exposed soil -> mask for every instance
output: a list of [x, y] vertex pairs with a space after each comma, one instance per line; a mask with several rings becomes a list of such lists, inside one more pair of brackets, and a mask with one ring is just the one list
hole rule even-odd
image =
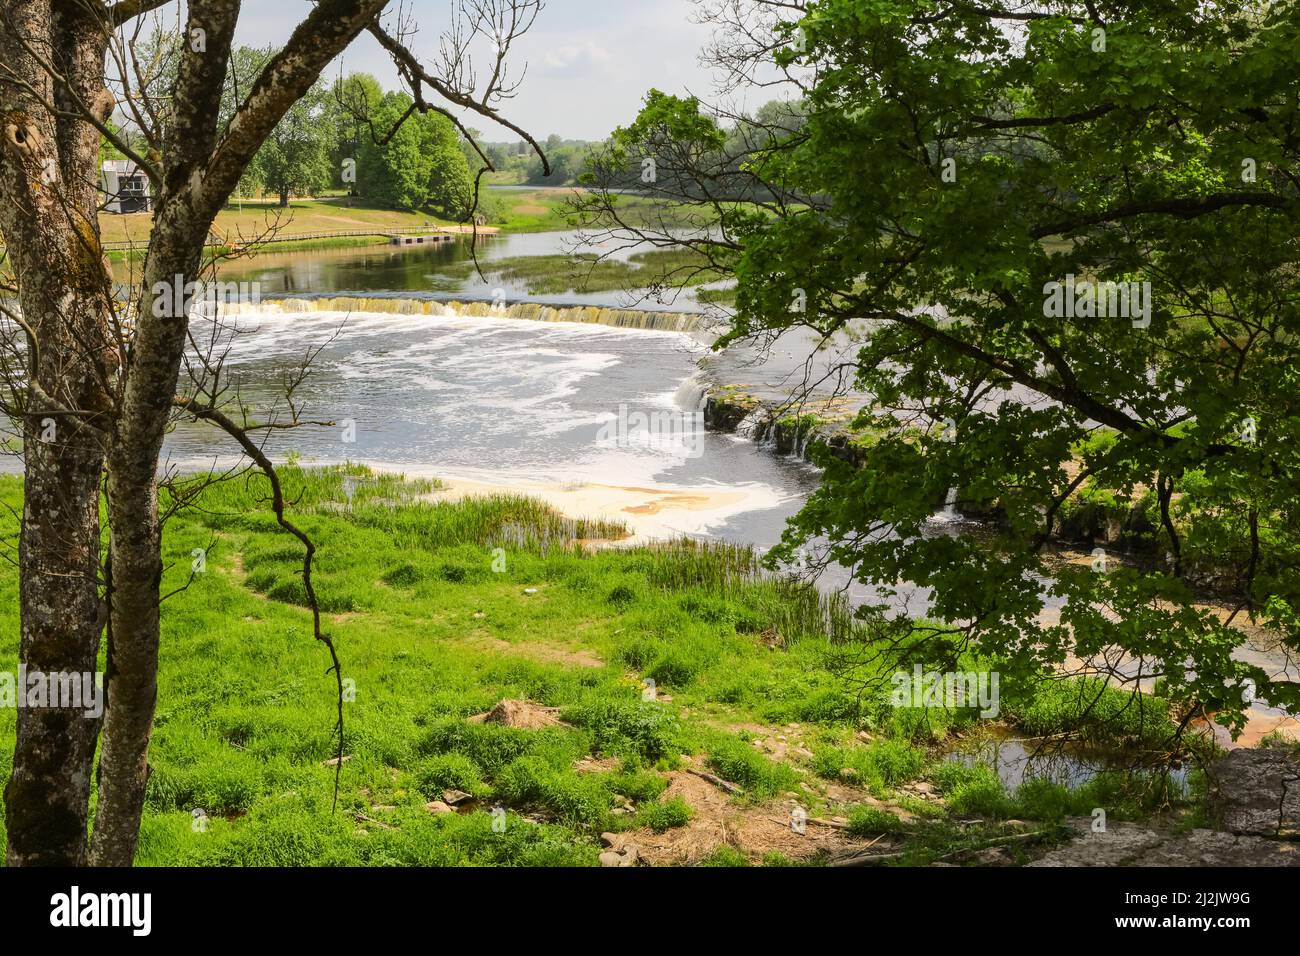
[[[798, 801], [786, 799], [755, 806], [742, 805], [717, 786], [685, 770], [668, 773], [669, 785], [661, 799], [681, 798], [692, 810], [692, 817], [686, 825], [659, 833], [646, 829], [631, 830], [612, 835], [612, 849], [622, 851], [629, 845], [637, 846], [640, 862], [653, 866], [695, 865], [724, 846], [729, 846], [754, 861], [759, 861], [769, 854], [777, 852], [792, 860], [803, 860], [820, 855], [831, 855], [865, 847], [873, 841], [850, 837], [842, 827], [829, 825], [816, 819], [808, 819], [802, 833], [795, 829], [792, 812]], [[877, 845], [883, 852], [889, 848], [881, 841]]]

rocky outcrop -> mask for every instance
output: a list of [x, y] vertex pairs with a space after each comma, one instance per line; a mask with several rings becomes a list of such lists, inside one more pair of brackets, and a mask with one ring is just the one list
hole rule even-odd
[[1033, 867], [1110, 867], [1133, 866], [1168, 867], [1251, 867], [1300, 866], [1300, 844], [1260, 836], [1242, 835], [1207, 829], [1180, 831], [1170, 828], [1123, 822], [1110, 822], [1104, 832], [1092, 832], [1092, 818], [1072, 818], [1066, 822], [1073, 836], [1069, 842], [1027, 865]]
[[724, 388], [709, 392], [706, 397], [704, 407], [704, 420], [707, 428], [727, 433], [734, 433], [759, 405], [758, 399], [732, 388]]
[[1048, 866], [1300, 866], [1300, 820], [1300, 753], [1293, 748], [1235, 749], [1208, 768], [1211, 829], [1180, 830], [1170, 825], [1110, 821], [1101, 832], [1094, 832], [1092, 818], [1068, 819], [1070, 841], [1028, 865]]
[[811, 406], [802, 414], [782, 414], [782, 410], [747, 393], [735, 385], [710, 391], [705, 399], [704, 420], [707, 428], [728, 433], [742, 431], [757, 442], [771, 445], [776, 454], [797, 456], [812, 462], [814, 447], [824, 448], [833, 456], [856, 466], [864, 464], [870, 444], [870, 436], [855, 431], [850, 424], [853, 414], [840, 400], [830, 399]]
[[1215, 763], [1208, 769], [1210, 806], [1215, 825], [1231, 833], [1275, 837], [1300, 837], [1300, 753], [1290, 748], [1278, 747], [1264, 747], [1253, 749], [1237, 749]]

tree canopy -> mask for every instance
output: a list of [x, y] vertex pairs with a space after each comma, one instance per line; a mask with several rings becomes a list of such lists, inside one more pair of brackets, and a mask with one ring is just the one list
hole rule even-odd
[[449, 119], [436, 112], [415, 112], [384, 142], [385, 137], [412, 108], [412, 99], [406, 93], [390, 92], [382, 98], [371, 119], [377, 135], [362, 141], [358, 161], [359, 193], [367, 199], [403, 209], [429, 208], [449, 218], [460, 219], [468, 214], [473, 198], [473, 179], [455, 127]]
[[[1280, 706], [1300, 704], [1300, 688], [1233, 654], [1245, 640], [1235, 621], [1252, 617], [1300, 650], [1300, 544], [1297, 229], [1300, 206], [1300, 22], [1293, 3], [1053, 2], [1041, 4], [818, 0], [800, 17], [785, 4], [753, 3], [760, 16], [715, 49], [715, 62], [738, 74], [758, 67], [782, 78], [799, 104], [797, 124], [769, 124], [735, 156], [725, 118], [694, 101], [652, 92], [636, 121], [615, 134], [604, 163], [616, 172], [654, 160], [658, 179], [646, 189], [710, 211], [714, 228], [690, 244], [735, 275], [737, 288], [730, 342], [803, 330], [827, 341], [851, 330], [862, 337], [851, 358], [856, 387], [872, 397], [856, 425], [872, 442], [861, 468], [822, 454], [826, 476], [776, 552], [787, 560], [809, 540], [866, 586], [891, 592], [904, 580], [932, 589], [934, 626], [872, 625], [880, 648], [940, 664], [968, 651], [999, 662], [1007, 677], [1040, 678], [1072, 667], [1107, 667], [1124, 681], [1154, 683], [1190, 717], [1209, 710], [1236, 729], [1253, 692]], [[1145, 517], [1134, 559], [1063, 563], [1048, 553], [1065, 511], [1088, 504]], [[959, 506], [997, 515], [998, 531], [986, 538], [931, 533], [930, 520], [954, 488]], [[1237, 611], [1226, 621], [1197, 603], [1207, 589], [1229, 596]], [[615, 201], [593, 199], [589, 214], [618, 217]], [[744, 206], [719, 200], [740, 190], [755, 200]]]

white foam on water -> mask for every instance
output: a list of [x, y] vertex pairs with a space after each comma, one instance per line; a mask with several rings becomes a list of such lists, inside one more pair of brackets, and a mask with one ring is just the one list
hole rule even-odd
[[[604, 496], [650, 495], [649, 527], [702, 535], [744, 512], [777, 508], [792, 499], [779, 470], [761, 459], [743, 468], [708, 455], [734, 456], [732, 443], [705, 431], [699, 411], [705, 388], [693, 361], [702, 349], [695, 336], [679, 330], [601, 324], [602, 311], [620, 323], [642, 322], [642, 316], [614, 310], [531, 308], [541, 319], [517, 315], [465, 314], [452, 307], [424, 301], [330, 299], [246, 303], [224, 308], [222, 326], [237, 332], [230, 347], [230, 366], [241, 372], [255, 409], [273, 401], [275, 384], [312, 349], [319, 349], [311, 376], [295, 396], [311, 420], [352, 421], [358, 441], [347, 446], [332, 427], [275, 432], [269, 452], [279, 461], [295, 450], [305, 465], [354, 461], [414, 475], [459, 476], [505, 490], [525, 485], [552, 493], [560, 485], [602, 486]], [[172, 461], [205, 467], [229, 449], [209, 428], [182, 424], [168, 440]], [[378, 303], [377, 309], [338, 310], [328, 307], [339, 302]], [[670, 315], [645, 321], [675, 324], [682, 318]], [[576, 506], [572, 495], [562, 498], [566, 507]]]

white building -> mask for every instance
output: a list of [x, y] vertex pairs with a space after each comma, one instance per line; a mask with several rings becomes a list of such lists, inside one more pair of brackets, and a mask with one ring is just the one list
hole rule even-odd
[[108, 211], [115, 213], [148, 212], [151, 207], [150, 191], [148, 178], [133, 162], [126, 160], [106, 160], [102, 167], [102, 188], [108, 199], [106, 207]]

